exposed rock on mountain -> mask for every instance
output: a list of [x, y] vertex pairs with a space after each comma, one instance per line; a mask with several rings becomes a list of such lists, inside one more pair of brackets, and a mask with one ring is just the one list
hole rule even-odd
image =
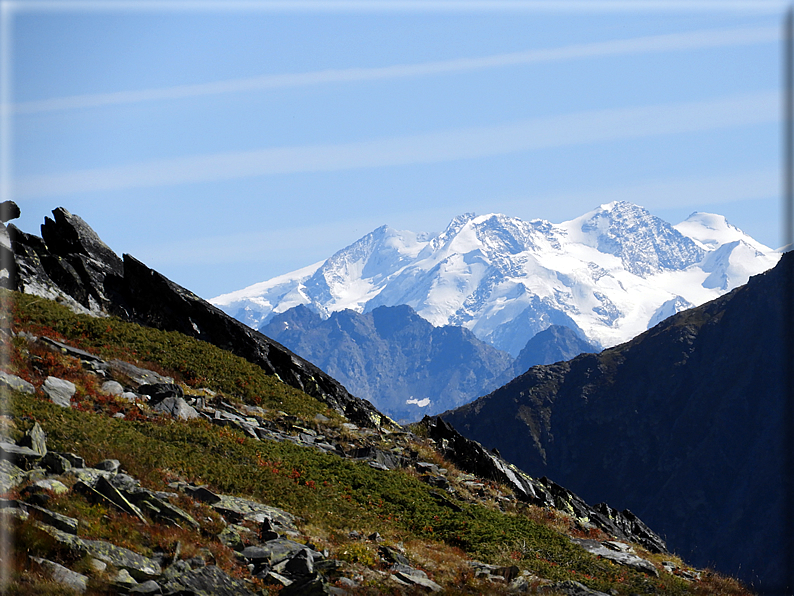
[[324, 401], [359, 424], [378, 425], [382, 417], [370, 403], [353, 396], [338, 382], [313, 365], [256, 331], [247, 327], [187, 290], [128, 255], [120, 259], [80, 217], [59, 208], [53, 211], [54, 219], [47, 218], [42, 228], [42, 238], [21, 231], [12, 224], [8, 226], [9, 248], [0, 247], [5, 277], [0, 276], [7, 288], [62, 301], [77, 311], [97, 315], [113, 314], [126, 320], [165, 330], [173, 330], [208, 342], [241, 356], [291, 385]]
[[536, 367], [491, 394], [442, 416], [463, 433], [488, 447], [498, 448], [504, 457], [532, 475], [548, 475], [591, 501], [605, 500], [636, 512], [664, 537], [672, 550], [689, 559], [739, 576], [768, 593], [782, 594], [785, 576], [784, 537], [784, 435], [783, 344], [785, 281], [794, 268], [794, 254], [786, 253], [774, 269], [752, 278], [747, 284], [722, 297], [669, 318], [633, 340], [597, 354], [581, 355], [569, 362]]
[[369, 400], [380, 410], [396, 420], [416, 421], [424, 414], [434, 414], [461, 405], [502, 385], [502, 374], [511, 368], [513, 359], [508, 355], [479, 340], [468, 330], [456, 326], [435, 327], [419, 316], [409, 306], [379, 307], [364, 315], [350, 310], [338, 311], [325, 320], [315, 312], [302, 305], [275, 316], [261, 331], [315, 364], [342, 383], [354, 394]]
[[257, 329], [278, 314], [302, 303], [325, 318], [334, 312], [349, 309], [366, 313], [380, 306], [408, 305], [433, 325], [460, 325], [470, 330], [480, 339], [516, 357], [529, 339], [551, 325], [567, 326], [592, 343], [605, 348], [627, 340], [647, 329], [649, 321], [710, 300], [745, 283], [750, 276], [774, 266], [780, 255], [756, 241], [718, 215], [696, 213], [675, 227], [633, 204], [615, 201], [560, 225], [537, 219], [529, 222], [499, 214], [458, 216], [438, 235], [423, 235], [382, 226], [320, 263], [213, 299], [214, 305]]

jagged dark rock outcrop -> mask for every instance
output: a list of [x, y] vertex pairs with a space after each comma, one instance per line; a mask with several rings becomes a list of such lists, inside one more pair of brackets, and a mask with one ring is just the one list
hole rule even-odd
[[737, 576], [766, 593], [784, 593], [785, 565], [784, 501], [785, 455], [783, 338], [786, 279], [793, 275], [794, 254], [786, 253], [774, 269], [750, 279], [749, 283], [718, 299], [669, 318], [628, 343], [594, 354], [582, 355], [568, 362], [536, 367], [491, 394], [442, 416], [468, 437], [499, 450], [503, 456], [531, 474], [550, 476], [592, 502], [602, 500], [634, 510], [665, 538], [673, 551], [701, 566], [710, 566]]
[[312, 364], [260, 333], [248, 327], [129, 255], [119, 258], [80, 217], [60, 208], [53, 210], [54, 219], [47, 218], [42, 227], [42, 238], [21, 231], [12, 224], [0, 231], [0, 280], [8, 288], [64, 302], [75, 310], [96, 315], [115, 315], [125, 320], [169, 331], [177, 331], [218, 346], [250, 361], [289, 384], [326, 403], [358, 424], [368, 426], [379, 425], [383, 418], [370, 403], [352, 395], [337, 381]]
[[358, 395], [371, 401], [382, 411], [396, 420], [415, 421], [424, 413], [433, 414], [461, 405], [489, 392], [503, 384], [502, 373], [511, 369], [512, 357], [480, 340], [465, 328], [454, 326], [435, 327], [417, 314], [407, 305], [379, 307], [370, 312], [360, 313], [348, 310], [332, 313], [327, 320], [305, 306], [300, 305], [274, 317], [261, 331], [316, 364]]

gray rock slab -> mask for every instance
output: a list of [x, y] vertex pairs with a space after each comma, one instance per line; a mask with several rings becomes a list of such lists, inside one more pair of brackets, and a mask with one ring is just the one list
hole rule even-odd
[[244, 550], [245, 546], [243, 539], [243, 534], [250, 534], [251, 530], [242, 526], [234, 524], [230, 524], [223, 529], [217, 536], [219, 541], [226, 546], [236, 551], [240, 551]]
[[71, 407], [71, 399], [76, 392], [76, 388], [74, 384], [69, 381], [50, 376], [45, 381], [41, 388], [44, 393], [48, 396], [50, 400], [57, 405], [64, 407]]
[[249, 590], [243, 582], [232, 578], [214, 565], [209, 565], [204, 567], [184, 573], [172, 579], [163, 585], [164, 592], [192, 591], [197, 596], [255, 596], [253, 592]]
[[221, 501], [222, 497], [216, 494], [205, 487], [201, 486], [197, 487], [189, 486], [185, 486], [184, 489], [185, 493], [197, 500], [210, 504], [214, 504]]
[[106, 459], [101, 461], [94, 466], [95, 469], [104, 471], [109, 472], [113, 474], [117, 473], [120, 467], [120, 461], [116, 459]]
[[245, 519], [256, 522], [261, 523], [266, 519], [283, 528], [296, 531], [295, 516], [283, 510], [260, 503], [242, 498], [225, 495], [219, 495], [220, 500], [211, 505], [217, 512], [235, 522]]
[[442, 588], [440, 585], [426, 577], [414, 574], [410, 574], [401, 572], [396, 572], [394, 576], [405, 583], [420, 586], [432, 592], [441, 592]]
[[27, 431], [22, 439], [18, 444], [21, 446], [28, 447], [42, 456], [47, 455], [46, 437], [45, 433], [37, 421], [32, 428]]
[[99, 477], [95, 486], [95, 490], [112, 502], [118, 507], [127, 513], [136, 517], [145, 524], [149, 525], [139, 507], [130, 502], [116, 487], [111, 484], [109, 480], [104, 477]]
[[291, 559], [301, 551], [306, 550], [311, 556], [313, 560], [322, 558], [322, 554], [307, 548], [306, 545], [288, 539], [278, 538], [264, 543], [258, 546], [250, 546], [245, 548], [239, 555], [247, 560], [256, 563], [267, 563], [272, 566], [274, 566], [281, 562]]
[[71, 534], [76, 535], [78, 527], [78, 520], [26, 502], [24, 506], [30, 514], [44, 523], [54, 527], [64, 532]]
[[567, 581], [559, 582], [553, 584], [549, 584], [538, 589], [538, 593], [542, 594], [551, 592], [554, 593], [561, 593], [567, 596], [609, 596], [608, 594], [588, 588], [579, 582], [568, 580]]
[[62, 474], [65, 476], [70, 476], [82, 481], [88, 485], [92, 486], [95, 484], [99, 477], [105, 477], [107, 478], [114, 475], [110, 472], [93, 468], [77, 467], [73, 467]]
[[60, 352], [67, 355], [78, 358], [85, 361], [92, 362], [102, 362], [103, 360], [99, 357], [86, 351], [73, 347], [69, 345], [47, 337], [45, 336], [41, 336], [40, 341], [56, 351]]
[[49, 534], [58, 542], [74, 551], [87, 554], [106, 563], [127, 571], [134, 578], [139, 581], [145, 581], [158, 577], [162, 572], [160, 565], [155, 561], [128, 549], [113, 544], [105, 541], [83, 539], [69, 534], [49, 525], [39, 522], [35, 522], [36, 526]]
[[105, 382], [101, 386], [101, 391], [106, 394], [109, 395], [121, 396], [124, 392], [124, 387], [116, 381], [110, 380]]
[[144, 595], [149, 595], [162, 594], [162, 588], [155, 580], [149, 580], [142, 583], [135, 585], [129, 589], [129, 594]]
[[187, 420], [200, 417], [198, 411], [187, 403], [182, 397], [168, 397], [153, 406], [153, 410], [166, 413], [171, 415], [175, 418], [183, 420]]
[[54, 581], [68, 587], [78, 592], [83, 593], [88, 589], [88, 577], [73, 571], [57, 563], [44, 559], [36, 557], [32, 557], [50, 577]]
[[313, 558], [309, 549], [304, 548], [304, 549], [295, 554], [287, 563], [284, 570], [291, 576], [296, 577], [301, 577], [311, 575], [314, 571]]
[[58, 495], [66, 494], [69, 490], [67, 486], [58, 480], [53, 478], [47, 478], [33, 482], [33, 486], [35, 486]]
[[48, 452], [43, 459], [41, 463], [49, 472], [56, 474], [62, 474], [69, 470], [72, 466], [69, 460], [68, 460], [59, 454], [54, 452]]
[[18, 391], [24, 393], [31, 394], [35, 394], [35, 386], [17, 376], [4, 372], [0, 371], [0, 387], [5, 387], [11, 390]]
[[137, 385], [164, 383], [173, 383], [174, 379], [170, 377], [163, 376], [151, 370], [140, 368], [130, 363], [119, 360], [109, 360], [110, 370], [115, 374], [126, 376]]
[[85, 468], [85, 462], [84, 458], [73, 453], [66, 453], [62, 452], [57, 454], [69, 461], [72, 467], [79, 468]]
[[42, 455], [28, 447], [19, 446], [15, 444], [6, 442], [0, 442], [0, 455], [5, 460], [7, 460], [22, 468], [29, 468], [41, 459]]
[[605, 546], [600, 542], [596, 540], [571, 538], [571, 541], [583, 547], [584, 549], [593, 554], [614, 562], [654, 576], [658, 577], [659, 573], [655, 566], [647, 560], [643, 559], [635, 554], [621, 550], [614, 550]]
[[0, 458], [0, 492], [7, 492], [22, 483], [26, 478], [25, 471], [5, 458]]

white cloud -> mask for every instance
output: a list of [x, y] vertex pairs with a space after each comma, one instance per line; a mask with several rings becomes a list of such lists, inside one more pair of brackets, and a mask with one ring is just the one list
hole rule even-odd
[[708, 101], [584, 112], [513, 122], [498, 126], [466, 128], [408, 136], [379, 139], [342, 144], [270, 148], [252, 151], [193, 156], [62, 173], [23, 177], [13, 183], [12, 193], [16, 199], [215, 181], [267, 175], [337, 171], [363, 168], [435, 163], [500, 155], [518, 152], [708, 130], [773, 122], [779, 119], [779, 93], [763, 92], [754, 94]]
[[531, 50], [483, 57], [369, 68], [333, 69], [304, 73], [272, 75], [162, 88], [79, 95], [16, 103], [11, 110], [17, 114], [30, 114], [152, 101], [160, 101], [247, 91], [328, 84], [417, 77], [521, 65], [609, 56], [678, 51], [779, 42], [780, 30], [776, 27], [755, 27], [724, 30], [697, 31], [573, 45], [556, 48]]

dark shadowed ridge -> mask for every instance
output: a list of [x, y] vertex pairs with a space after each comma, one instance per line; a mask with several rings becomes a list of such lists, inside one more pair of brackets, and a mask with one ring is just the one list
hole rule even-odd
[[548, 475], [591, 502], [604, 501], [633, 510], [666, 539], [671, 550], [701, 566], [710, 566], [735, 575], [770, 594], [784, 594], [785, 566], [783, 524], [784, 433], [783, 346], [783, 313], [786, 276], [792, 275], [794, 255], [786, 253], [774, 269], [750, 279], [749, 283], [718, 299], [669, 318], [633, 340], [597, 354], [584, 354], [570, 361], [533, 368], [496, 391], [472, 403], [441, 415], [464, 435], [500, 452], [503, 456], [533, 476]]

